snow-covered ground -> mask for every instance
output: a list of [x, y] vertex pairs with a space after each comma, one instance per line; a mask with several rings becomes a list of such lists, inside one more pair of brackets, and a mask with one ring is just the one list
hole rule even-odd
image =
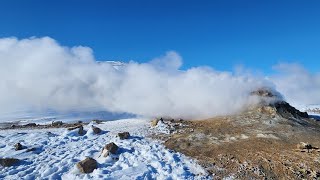
[[104, 111], [90, 111], [90, 109], [85, 111], [81, 111], [77, 110], [65, 112], [60, 112], [52, 110], [33, 111], [22, 109], [21, 110], [5, 112], [0, 112], [0, 127], [4, 127], [11, 124], [19, 124], [21, 125], [29, 123], [45, 124], [49, 124], [53, 121], [61, 121], [65, 123], [72, 123], [80, 121], [87, 122], [94, 119], [105, 120], [114, 120], [132, 118], [137, 117], [134, 115], [123, 113], [112, 113]]
[[[82, 136], [78, 135], [77, 130], [69, 131], [63, 128], [59, 129], [15, 130], [8, 130], [0, 131], [0, 158], [4, 158], [8, 157], [21, 159], [22, 161], [16, 165], [11, 167], [0, 167], [0, 179], [65, 179], [69, 180], [74, 179], [211, 179], [206, 174], [203, 168], [199, 166], [196, 162], [179, 153], [173, 152], [167, 149], [159, 142], [151, 139], [146, 136], [150, 133], [149, 122], [143, 119], [121, 119], [123, 120], [110, 121], [100, 124], [93, 124], [102, 129], [103, 133], [98, 135], [94, 134], [91, 128], [91, 124], [84, 126], [86, 134]], [[75, 164], [86, 157], [91, 157], [97, 160], [98, 164], [98, 168], [89, 174], [84, 174], [80, 173]], [[110, 142], [117, 144], [119, 148], [116, 158], [108, 157], [100, 157], [101, 149]], [[19, 142], [28, 148], [36, 147], [36, 151], [26, 152], [26, 149], [15, 151], [14, 145]], [[117, 132], [129, 131], [131, 135], [130, 139], [120, 140], [117, 136]]]
[[316, 104], [310, 105], [300, 105], [302, 104], [294, 106], [301, 111], [306, 112], [308, 113], [310, 117], [320, 121], [320, 105]]

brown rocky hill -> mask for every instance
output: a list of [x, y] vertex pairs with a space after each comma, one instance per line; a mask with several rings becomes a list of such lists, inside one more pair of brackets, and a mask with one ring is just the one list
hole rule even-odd
[[[228, 177], [232, 177], [236, 179], [320, 179], [320, 150], [316, 147], [320, 147], [320, 123], [313, 119], [309, 118], [307, 113], [301, 112], [282, 100], [268, 104], [263, 103], [259, 106], [253, 107], [242, 113], [235, 115], [211, 118], [212, 119], [189, 121], [169, 121], [163, 120], [163, 123], [171, 127], [171, 134], [158, 134], [154, 136], [161, 139], [168, 148], [182, 153], [198, 160], [203, 167], [217, 179], [222, 179]], [[272, 93], [259, 91], [257, 95], [267, 97], [273, 97]]]

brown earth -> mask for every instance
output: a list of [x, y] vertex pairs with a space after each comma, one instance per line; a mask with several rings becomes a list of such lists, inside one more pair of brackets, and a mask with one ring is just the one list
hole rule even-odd
[[[175, 122], [177, 121], [164, 121], [169, 127], [174, 127], [172, 131], [169, 135], [163, 134], [157, 134], [154, 137], [164, 140], [165, 147], [182, 153], [198, 160], [199, 162], [209, 173], [214, 174], [215, 179], [220, 179], [231, 176], [236, 179], [320, 179], [320, 150], [316, 148], [320, 146], [320, 123], [314, 120], [300, 117], [293, 113], [289, 107], [291, 114], [283, 109], [273, 106], [264, 106], [253, 108], [243, 113], [237, 115], [213, 118], [204, 120]], [[310, 143], [313, 147], [308, 154], [308, 149], [298, 149], [297, 146], [300, 142]]]

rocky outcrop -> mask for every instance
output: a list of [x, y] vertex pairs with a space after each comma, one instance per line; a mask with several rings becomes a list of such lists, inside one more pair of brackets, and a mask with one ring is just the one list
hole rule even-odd
[[96, 169], [98, 168], [98, 165], [96, 160], [92, 158], [88, 157], [86, 159], [77, 163], [77, 168], [81, 171], [79, 172], [86, 173], [91, 173]]
[[288, 103], [284, 101], [279, 101], [281, 102], [276, 102], [273, 106], [277, 109], [277, 113], [284, 118], [288, 118], [286, 119], [293, 118], [308, 118], [309, 116], [307, 112], [302, 112], [298, 110], [292, 106]]

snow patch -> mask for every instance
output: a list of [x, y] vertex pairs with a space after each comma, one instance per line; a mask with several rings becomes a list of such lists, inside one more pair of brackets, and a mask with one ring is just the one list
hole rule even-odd
[[[82, 136], [77, 134], [77, 130], [69, 131], [65, 129], [49, 129], [27, 130], [5, 130], [0, 137], [0, 158], [7, 157], [17, 158], [22, 160], [18, 165], [11, 167], [0, 167], [0, 179], [99, 179], [210, 179], [203, 168], [194, 161], [181, 154], [167, 149], [157, 141], [146, 138], [149, 130], [149, 121], [141, 119], [122, 119], [124, 120], [111, 121], [101, 124], [95, 125], [103, 130], [103, 134], [97, 135], [92, 132], [90, 124], [84, 127], [86, 134]], [[76, 163], [87, 157], [91, 157], [97, 160], [98, 164], [98, 168], [89, 174], [82, 174], [76, 167]], [[102, 148], [105, 144], [113, 142], [119, 146], [118, 154], [105, 158], [100, 156]], [[15, 151], [13, 145], [18, 142], [27, 147], [35, 147], [37, 151], [29, 152], [25, 150]], [[130, 139], [120, 140], [117, 136], [117, 132], [129, 131], [131, 135]], [[160, 122], [159, 129], [163, 126]]]

